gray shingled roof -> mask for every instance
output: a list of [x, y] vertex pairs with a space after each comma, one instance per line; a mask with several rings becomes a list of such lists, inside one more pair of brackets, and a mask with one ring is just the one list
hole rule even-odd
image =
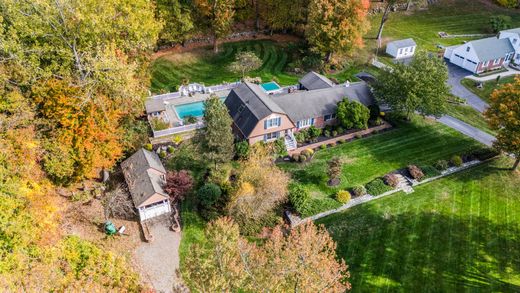
[[503, 30], [500, 32], [507, 32], [520, 34], [520, 28], [513, 28], [511, 29]]
[[237, 88], [232, 90], [224, 102], [228, 109], [231, 117], [244, 136], [248, 137], [254, 128], [260, 120], [274, 113], [284, 113], [282, 109], [270, 99], [268, 95], [258, 85], [247, 82], [240, 84]]
[[333, 87], [334, 83], [330, 80], [324, 76], [317, 73], [313, 71], [312, 71], [303, 76], [299, 81], [299, 83], [303, 85], [306, 89], [310, 90], [314, 90]]
[[337, 103], [346, 97], [368, 106], [374, 103], [374, 98], [367, 84], [362, 81], [357, 83], [352, 83], [349, 87], [341, 86], [310, 91], [300, 91], [287, 94], [273, 95], [272, 98], [285, 112], [290, 118], [294, 122], [315, 117], [322, 116], [335, 113], [337, 107]]
[[406, 39], [393, 41], [388, 43], [387, 46], [391, 44], [395, 45], [398, 48], [404, 48], [409, 47], [416, 46], [416, 45], [415, 41], [411, 38]]
[[154, 112], [158, 112], [165, 111], [165, 105], [162, 99], [148, 99], [145, 101], [145, 105], [146, 113], [149, 114]]
[[495, 37], [489, 37], [491, 38], [486, 38], [469, 42], [474, 49], [480, 61], [485, 61], [492, 60], [504, 57], [509, 53], [514, 52], [514, 48], [513, 48], [509, 39], [507, 38], [503, 39], [499, 39]]
[[163, 195], [167, 199], [169, 198], [167, 194], [163, 189], [162, 186], [165, 182], [164, 176], [166, 172], [157, 154], [143, 149], [141, 149], [120, 164], [135, 206], [139, 207], [152, 196], [157, 193]]

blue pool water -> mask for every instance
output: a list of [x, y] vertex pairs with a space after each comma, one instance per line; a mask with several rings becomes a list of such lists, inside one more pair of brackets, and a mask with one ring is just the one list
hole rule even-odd
[[[201, 102], [197, 102], [186, 104], [174, 106], [175, 109], [180, 119], [184, 119], [187, 116], [202, 117], [204, 113], [204, 108], [203, 101], [199, 101]], [[222, 97], [221, 100], [224, 101], [226, 97]]]
[[264, 90], [264, 91], [269, 92], [279, 90], [281, 88], [276, 82], [272, 81], [273, 82], [264, 83], [260, 85]]

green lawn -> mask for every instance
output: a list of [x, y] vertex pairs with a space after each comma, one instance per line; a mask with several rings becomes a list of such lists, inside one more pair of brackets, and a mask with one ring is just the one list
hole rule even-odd
[[[513, 27], [520, 27], [520, 13], [513, 9], [505, 9], [491, 4], [487, 5], [482, 3], [484, 1], [450, 0], [440, 0], [437, 4], [429, 6], [428, 10], [418, 11], [413, 13], [403, 12], [391, 13], [388, 20], [385, 25], [383, 35], [383, 40], [392, 40], [406, 38], [413, 38], [417, 43], [420, 49], [424, 49], [430, 51], [438, 51], [435, 45], [440, 44], [446, 46], [460, 44], [469, 38], [441, 39], [437, 33], [442, 31], [451, 34], [485, 34], [490, 33], [489, 22], [490, 16], [499, 14], [512, 16]], [[376, 36], [381, 18], [381, 14], [370, 17], [371, 23], [371, 28], [366, 39], [369, 48], [375, 48], [375, 39], [369, 39]]]
[[[300, 183], [307, 188], [318, 202], [313, 204], [313, 212], [319, 212], [340, 205], [332, 198], [337, 190], [350, 188], [356, 185], [363, 185], [377, 177], [382, 176], [391, 171], [405, 167], [410, 164], [431, 164], [441, 159], [449, 160], [452, 155], [460, 155], [473, 148], [482, 147], [479, 143], [437, 122], [416, 117], [412, 123], [404, 122], [398, 123], [396, 128], [387, 132], [326, 149], [317, 151], [312, 161], [304, 164], [290, 163], [282, 163], [278, 165], [291, 174], [293, 180]], [[327, 186], [327, 162], [334, 156], [339, 156], [344, 161], [340, 185], [334, 188]]]
[[463, 79], [461, 82], [462, 86], [463, 85], [469, 90], [477, 95], [482, 99], [488, 103], [489, 103], [491, 93], [502, 85], [506, 83], [510, 83], [514, 81], [514, 76], [510, 76], [502, 78], [501, 78], [498, 83], [494, 80], [492, 81], [488, 81], [483, 83], [483, 87], [482, 89], [478, 89], [475, 85], [475, 81], [470, 79]]
[[483, 115], [479, 112], [470, 106], [464, 105], [456, 105], [450, 104], [447, 108], [446, 114], [454, 117], [469, 124], [486, 132], [492, 135], [496, 135], [495, 131], [491, 130]]
[[263, 60], [263, 64], [260, 69], [250, 73], [248, 75], [253, 77], [260, 76], [263, 81], [270, 81], [276, 78], [281, 85], [295, 84], [298, 80], [298, 76], [286, 73], [285, 68], [289, 60], [290, 55], [287, 48], [278, 43], [267, 40], [257, 40], [253, 41], [244, 41], [221, 44], [220, 53], [214, 54], [211, 47], [196, 49], [190, 52], [180, 53], [176, 53], [164, 56], [152, 62], [151, 71], [152, 78], [151, 87], [152, 92], [169, 91], [174, 90], [181, 82], [185, 78], [192, 82], [203, 83], [207, 85], [219, 84], [226, 81], [229, 82], [240, 80], [241, 76], [228, 70], [229, 64], [234, 61], [234, 56], [241, 51], [253, 51], [257, 56]]
[[520, 175], [503, 168], [511, 166], [511, 162], [501, 159], [416, 188], [415, 192], [408, 195], [400, 193], [383, 198], [322, 219], [317, 222], [325, 225], [338, 245], [337, 252], [349, 265], [353, 292], [520, 292]]

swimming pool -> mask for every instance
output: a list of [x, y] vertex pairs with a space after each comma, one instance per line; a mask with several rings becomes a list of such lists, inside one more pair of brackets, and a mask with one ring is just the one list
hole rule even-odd
[[276, 91], [282, 88], [275, 82], [273, 81], [270, 82], [261, 84], [260, 86], [263, 88], [265, 92], [269, 92]]
[[[186, 104], [178, 105], [174, 106], [176, 112], [180, 119], [183, 119], [188, 116], [198, 117], [202, 117], [204, 113], [204, 104], [203, 106], [204, 101], [199, 101], [201, 102], [197, 102]], [[223, 97], [219, 98], [223, 101], [225, 100], [225, 97]]]

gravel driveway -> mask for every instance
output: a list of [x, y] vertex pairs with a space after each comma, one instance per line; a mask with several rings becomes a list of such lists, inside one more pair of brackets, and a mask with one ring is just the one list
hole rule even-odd
[[447, 62], [449, 73], [448, 85], [451, 85], [451, 93], [456, 96], [465, 99], [469, 105], [478, 111], [483, 112], [489, 105], [481, 99], [476, 95], [463, 86], [460, 82], [465, 77], [472, 74], [472, 73], [462, 68]]
[[176, 275], [176, 271], [179, 267], [179, 256], [178, 251], [181, 237], [181, 233], [176, 233], [170, 230], [168, 220], [156, 223], [150, 227], [150, 231], [153, 236], [153, 241], [149, 243], [144, 242], [137, 248], [137, 260], [141, 268], [143, 274], [145, 274], [157, 292], [163, 292], [168, 293], [173, 291], [173, 285], [178, 279]]

